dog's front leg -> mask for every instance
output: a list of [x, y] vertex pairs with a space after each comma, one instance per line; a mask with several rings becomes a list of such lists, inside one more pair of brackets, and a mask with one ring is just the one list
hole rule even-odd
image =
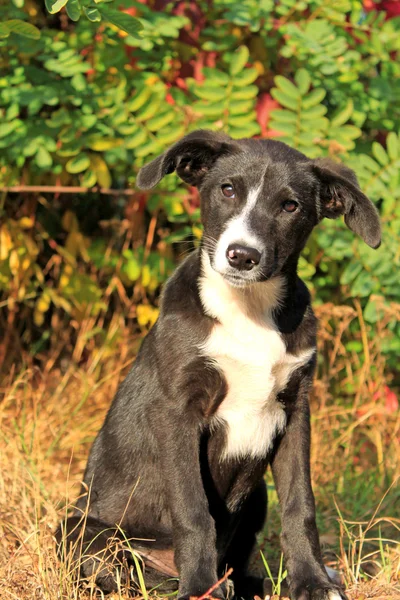
[[301, 381], [295, 394], [288, 401], [289, 414], [287, 428], [274, 453], [271, 463], [274, 478], [281, 506], [282, 531], [281, 538], [282, 546], [287, 566], [292, 600], [341, 600], [346, 598], [342, 591], [330, 581], [323, 564], [315, 518], [315, 504], [310, 475], [310, 418], [307, 391], [310, 385], [310, 377]]
[[[200, 436], [200, 426], [197, 420], [169, 407], [167, 411], [162, 412], [161, 430], [158, 439], [161, 463], [172, 521], [175, 561], [179, 574], [179, 599], [202, 595], [217, 582], [217, 563], [216, 534], [214, 521], [210, 514], [208, 503], [201, 477], [199, 452]], [[224, 584], [211, 593], [214, 597], [226, 598], [228, 587]]]

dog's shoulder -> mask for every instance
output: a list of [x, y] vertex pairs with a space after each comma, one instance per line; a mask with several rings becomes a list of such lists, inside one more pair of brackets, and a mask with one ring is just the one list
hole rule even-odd
[[199, 252], [195, 250], [181, 263], [167, 282], [162, 293], [160, 304], [160, 316], [157, 322], [155, 336], [158, 349], [164, 352], [167, 347], [168, 352], [181, 365], [193, 359], [197, 354], [197, 348], [208, 336], [213, 323], [211, 318], [206, 315], [200, 298], [198, 282], [201, 272]]
[[197, 284], [201, 269], [199, 250], [195, 250], [180, 264], [166, 283], [161, 295], [160, 304], [160, 314], [164, 317], [178, 313], [181, 317], [197, 317], [203, 313], [204, 314]]

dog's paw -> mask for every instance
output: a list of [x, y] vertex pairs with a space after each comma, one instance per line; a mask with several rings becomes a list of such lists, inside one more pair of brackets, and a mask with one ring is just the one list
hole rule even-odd
[[347, 597], [338, 589], [319, 589], [312, 591], [311, 600], [347, 600]]
[[228, 578], [222, 585], [222, 590], [224, 594], [224, 598], [227, 600], [231, 600], [233, 597], [235, 593], [234, 584], [232, 580]]
[[342, 585], [342, 577], [340, 572], [325, 565], [325, 569], [327, 574], [329, 578], [335, 585], [340, 586]]
[[298, 592], [295, 596], [295, 600], [348, 600], [346, 595], [338, 588], [325, 585], [319, 585], [315, 586], [307, 586], [307, 588]]

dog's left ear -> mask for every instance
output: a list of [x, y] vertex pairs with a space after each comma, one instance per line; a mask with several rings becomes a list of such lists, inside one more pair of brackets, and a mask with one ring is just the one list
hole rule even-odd
[[235, 145], [232, 139], [224, 133], [205, 130], [198, 130], [189, 134], [151, 162], [140, 169], [136, 183], [140, 189], [149, 189], [154, 187], [165, 175], [176, 171], [180, 178], [191, 185], [198, 186], [201, 182], [203, 177], [219, 156], [235, 151]]
[[321, 217], [336, 218], [343, 214], [347, 226], [373, 248], [379, 248], [381, 241], [381, 230], [379, 216], [375, 207], [365, 194], [361, 191], [355, 174], [351, 169], [327, 159], [315, 159], [312, 164], [313, 170], [320, 182]]

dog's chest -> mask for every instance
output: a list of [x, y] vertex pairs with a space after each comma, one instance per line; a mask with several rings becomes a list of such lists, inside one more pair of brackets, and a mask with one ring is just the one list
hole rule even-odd
[[226, 428], [226, 442], [223, 458], [244, 456], [259, 457], [266, 456], [272, 445], [276, 435], [284, 430], [286, 423], [286, 416], [283, 406], [277, 399], [277, 395], [286, 385], [293, 371], [310, 358], [309, 352], [299, 356], [288, 355], [283, 339], [270, 318], [261, 324], [257, 324], [250, 319], [243, 317], [232, 317], [232, 319], [215, 325], [203, 350], [204, 354], [213, 361], [214, 365], [223, 372], [228, 384], [228, 391], [213, 417], [211, 427], [218, 427], [222, 422]]
[[211, 268], [209, 261], [203, 260], [204, 273], [200, 280], [200, 296], [205, 312], [215, 320], [208, 338], [200, 349], [201, 353], [211, 361], [226, 377], [228, 391], [211, 420], [211, 429], [216, 429], [223, 425], [226, 431], [226, 442], [221, 458], [256, 457], [265, 457], [271, 448], [276, 435], [284, 430], [286, 423], [286, 414], [283, 406], [277, 399], [277, 394], [285, 388], [293, 371], [309, 361], [314, 349], [309, 349], [295, 356], [287, 352], [285, 343], [272, 318], [273, 310], [277, 308], [283, 293], [283, 282], [279, 277], [247, 290], [237, 290], [228, 285], [221, 276]]

